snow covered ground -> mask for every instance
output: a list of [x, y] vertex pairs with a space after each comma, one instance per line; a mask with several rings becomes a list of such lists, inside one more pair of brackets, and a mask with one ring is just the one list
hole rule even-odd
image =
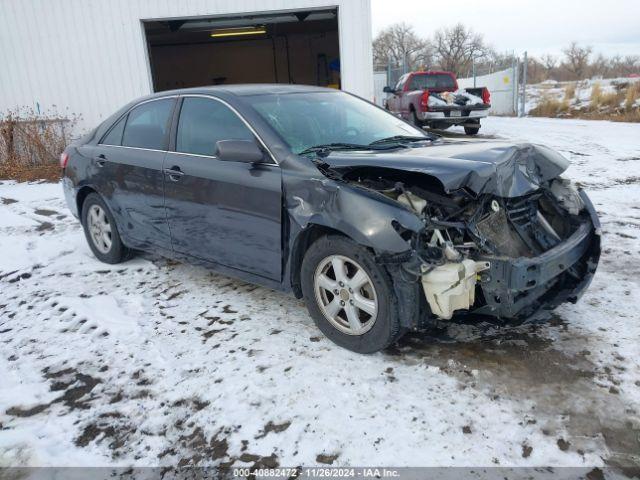
[[604, 232], [604, 253], [594, 284], [578, 304], [560, 307], [551, 323], [499, 329], [489, 324], [454, 324], [424, 334], [409, 336], [388, 352], [363, 357], [337, 347], [321, 336], [298, 299], [197, 268], [145, 254], [117, 267], [101, 264], [91, 256], [78, 222], [67, 212], [59, 185], [0, 183], [0, 466], [151, 465], [251, 465], [536, 466], [640, 466], [640, 316], [637, 305], [640, 282], [640, 124], [548, 119], [490, 118], [483, 123], [481, 134], [549, 144], [573, 161], [568, 173], [587, 189], [600, 213]]

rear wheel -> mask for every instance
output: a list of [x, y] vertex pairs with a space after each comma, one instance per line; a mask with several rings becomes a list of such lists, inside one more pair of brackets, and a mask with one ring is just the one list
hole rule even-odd
[[470, 135], [476, 135], [478, 132], [480, 128], [480, 124], [478, 121], [477, 123], [464, 125], [464, 128], [465, 134]]
[[81, 219], [87, 241], [93, 253], [100, 261], [111, 264], [119, 263], [125, 260], [129, 257], [129, 250], [125, 247], [120, 238], [115, 220], [103, 199], [96, 193], [91, 193], [84, 200], [82, 207]]
[[397, 302], [389, 276], [375, 261], [372, 254], [366, 249], [347, 238], [333, 235], [320, 238], [310, 246], [304, 257], [301, 273], [302, 289], [307, 307], [318, 328], [333, 342], [345, 348], [360, 353], [372, 353], [388, 347], [402, 335], [397, 310]]

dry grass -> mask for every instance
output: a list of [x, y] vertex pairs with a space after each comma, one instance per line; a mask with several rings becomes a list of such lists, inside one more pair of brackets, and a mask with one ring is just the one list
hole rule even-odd
[[74, 121], [55, 117], [43, 118], [35, 115], [31, 112], [20, 114], [15, 112], [11, 112], [0, 118], [0, 178], [13, 178], [23, 180], [29, 180], [42, 178], [51, 179], [55, 176], [59, 177], [58, 164], [60, 154], [70, 141], [70, 132], [73, 127]]
[[528, 113], [532, 116], [579, 118], [595, 120], [607, 120], [617, 122], [640, 122], [640, 107], [635, 103], [640, 97], [640, 82], [626, 82], [622, 84], [615, 84], [615, 90], [604, 92], [599, 82], [592, 85], [591, 98], [588, 106], [584, 105], [580, 109], [580, 103], [575, 98], [577, 84], [571, 83], [566, 85], [562, 101], [548, 94], [543, 95], [537, 106]]
[[602, 91], [601, 87], [599, 83], [595, 83], [592, 87], [591, 96], [591, 103], [592, 105], [596, 105], [600, 103], [602, 96]]
[[571, 83], [567, 85], [566, 84], [564, 95], [564, 101], [567, 102], [571, 102], [573, 99], [575, 95], [576, 88], [576, 84], [575, 83]]
[[603, 119], [615, 121], [620, 121], [637, 122], [640, 117], [637, 111], [630, 109], [624, 111], [621, 106], [625, 100], [627, 93], [621, 88], [617, 88], [613, 91], [605, 93], [601, 88], [599, 83], [595, 83], [592, 88], [591, 101], [588, 109], [583, 116], [586, 118], [599, 119]]
[[623, 122], [640, 123], [640, 109], [637, 108], [630, 111], [619, 111], [614, 113], [608, 112], [587, 112], [577, 115], [572, 115], [573, 118], [581, 118], [593, 120], [606, 120], [616, 122]]
[[625, 109], [628, 111], [632, 110], [634, 104], [636, 100], [640, 98], [640, 82], [635, 82], [628, 86], [625, 97]]
[[624, 97], [624, 92], [620, 90], [605, 93], [602, 89], [599, 83], [595, 83], [592, 88], [590, 110], [593, 111], [601, 110], [605, 108], [614, 108], [619, 107]]
[[625, 96], [623, 92], [609, 92], [611, 93], [606, 93], [602, 95], [601, 100], [600, 107], [606, 107], [615, 109], [620, 107], [620, 106], [624, 100]]
[[20, 182], [44, 180], [46, 181], [57, 182], [61, 177], [61, 170], [58, 164], [54, 164], [31, 167], [26, 167], [15, 164], [6, 164], [0, 163], [0, 179], [5, 179], [16, 180]]
[[558, 100], [549, 96], [543, 96], [537, 106], [529, 112], [529, 115], [541, 117], [554, 117], [566, 115], [569, 109], [569, 102], [566, 100]]

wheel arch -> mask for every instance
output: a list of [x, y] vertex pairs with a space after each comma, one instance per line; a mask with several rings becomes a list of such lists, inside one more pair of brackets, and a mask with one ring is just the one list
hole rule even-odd
[[322, 237], [330, 235], [339, 235], [354, 240], [344, 232], [331, 227], [315, 223], [311, 223], [296, 236], [291, 250], [290, 259], [289, 277], [291, 288], [296, 298], [302, 298], [301, 279], [301, 267], [305, 254], [311, 245], [317, 240]]
[[94, 193], [99, 194], [96, 189], [88, 185], [85, 185], [79, 189], [76, 195], [76, 203], [78, 215], [81, 219], [83, 205], [86, 198], [89, 194]]

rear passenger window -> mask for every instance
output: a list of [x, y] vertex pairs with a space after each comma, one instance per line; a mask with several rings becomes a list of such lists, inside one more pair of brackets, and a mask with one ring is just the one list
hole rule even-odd
[[237, 114], [219, 101], [200, 97], [186, 97], [183, 101], [177, 130], [176, 151], [186, 153], [213, 156], [215, 153], [217, 140], [253, 140], [254, 136]]
[[124, 146], [162, 150], [165, 150], [165, 140], [174, 101], [173, 99], [162, 99], [145, 103], [135, 108], [129, 113], [123, 135], [122, 144]]
[[107, 145], [115, 145], [120, 146], [122, 143], [122, 138], [125, 124], [127, 116], [123, 116], [115, 125], [103, 139], [101, 143]]

